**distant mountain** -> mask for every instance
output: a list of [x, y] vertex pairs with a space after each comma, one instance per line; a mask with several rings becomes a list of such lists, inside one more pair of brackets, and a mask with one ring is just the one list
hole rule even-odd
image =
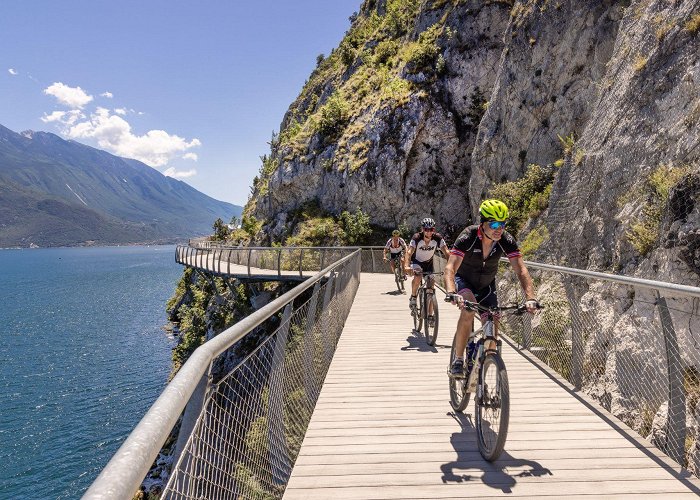
[[29, 246], [62, 246], [92, 244], [165, 243], [211, 233], [213, 222], [219, 217], [228, 222], [232, 216], [240, 216], [242, 208], [207, 196], [181, 181], [168, 177], [139, 161], [121, 158], [100, 150], [44, 132], [25, 132], [18, 134], [0, 125], [0, 247]]

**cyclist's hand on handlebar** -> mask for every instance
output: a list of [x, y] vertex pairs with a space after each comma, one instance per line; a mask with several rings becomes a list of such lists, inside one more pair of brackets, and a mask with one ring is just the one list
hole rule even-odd
[[451, 303], [456, 305], [461, 309], [463, 308], [464, 300], [464, 298], [460, 295], [456, 293], [448, 293], [445, 298], [444, 300]]
[[534, 314], [537, 310], [542, 308], [542, 307], [536, 299], [530, 299], [525, 301], [525, 306], [527, 310], [530, 314]]

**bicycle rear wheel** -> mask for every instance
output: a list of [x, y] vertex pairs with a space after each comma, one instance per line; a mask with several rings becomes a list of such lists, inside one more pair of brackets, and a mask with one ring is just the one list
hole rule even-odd
[[402, 290], [402, 279], [400, 269], [400, 265], [396, 264], [394, 269], [394, 273], [395, 281], [397, 288], [401, 293]]
[[[429, 293], [425, 292], [426, 297], [425, 318], [424, 330], [427, 343], [431, 346], [434, 346], [436, 342], [438, 332], [439, 318], [438, 304], [434, 293]], [[427, 304], [428, 302], [432, 302], [432, 308], [434, 321], [432, 327], [428, 319], [430, 308]]]
[[490, 462], [496, 460], [503, 451], [507, 436], [509, 421], [509, 385], [505, 366], [500, 356], [495, 353], [487, 354], [481, 367], [480, 382], [475, 400], [475, 419], [479, 451], [484, 459]]
[[[469, 402], [470, 394], [467, 390], [468, 386], [468, 378], [456, 378], [448, 376], [449, 383], [450, 402], [453, 409], [458, 412], [463, 412], [466, 408]], [[448, 366], [448, 375], [454, 360], [458, 355], [455, 351], [456, 335], [453, 339], [450, 357], [450, 363]], [[460, 354], [464, 357], [464, 352]]]

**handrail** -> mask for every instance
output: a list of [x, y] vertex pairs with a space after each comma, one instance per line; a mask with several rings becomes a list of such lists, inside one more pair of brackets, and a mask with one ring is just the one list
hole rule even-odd
[[253, 313], [196, 349], [128, 437], [84, 495], [84, 499], [117, 499], [132, 498], [164, 443], [202, 378], [208, 371], [212, 361], [219, 355], [300, 295], [323, 279], [326, 275], [355, 257], [359, 249], [335, 262], [272, 302]]
[[650, 289], [655, 289], [669, 291], [679, 295], [696, 297], [700, 297], [700, 288], [686, 285], [683, 285], [625, 276], [615, 275], [599, 272], [584, 270], [534, 262], [526, 261], [526, 266], [530, 268], [551, 271], [555, 271], [578, 276], [604, 280], [610, 282], [618, 283]]

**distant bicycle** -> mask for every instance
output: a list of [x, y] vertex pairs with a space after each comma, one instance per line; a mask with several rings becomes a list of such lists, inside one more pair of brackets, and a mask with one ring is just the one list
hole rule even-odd
[[[426, 340], [428, 345], [434, 346], [437, 338], [439, 322], [438, 300], [435, 296], [434, 283], [433, 276], [442, 275], [443, 273], [432, 272], [426, 273], [419, 271], [414, 272], [422, 276], [420, 286], [417, 292], [417, 304], [411, 308], [411, 312], [414, 322], [414, 330], [418, 332], [423, 328]], [[429, 304], [432, 304], [432, 315], [429, 315]]]
[[[521, 316], [527, 310], [525, 305], [515, 305], [492, 308], [486, 308], [474, 302], [463, 301], [465, 308], [478, 313], [486, 313], [487, 317], [481, 328], [474, 332], [475, 344], [470, 348], [465, 362], [466, 378], [449, 377], [450, 402], [455, 411], [462, 412], [467, 408], [471, 393], [475, 393], [475, 422], [479, 451], [484, 459], [491, 462], [497, 459], [503, 451], [508, 432], [510, 403], [508, 378], [505, 365], [501, 356], [501, 340], [495, 338], [494, 325], [494, 317], [499, 311]], [[453, 340], [448, 371], [448, 376], [453, 362], [457, 356], [455, 349], [455, 340]], [[463, 299], [454, 297], [457, 294], [448, 294], [444, 300], [451, 303]], [[538, 309], [544, 308], [538, 304]]]
[[394, 265], [394, 276], [396, 285], [399, 292], [405, 293], [405, 281], [406, 279], [402, 262], [404, 257], [404, 252], [400, 252], [397, 262]]

